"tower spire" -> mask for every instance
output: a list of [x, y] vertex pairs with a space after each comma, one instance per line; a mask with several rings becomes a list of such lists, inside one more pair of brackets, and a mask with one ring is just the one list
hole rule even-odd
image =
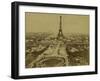
[[57, 39], [61, 39], [64, 38], [62, 30], [62, 16], [60, 16], [59, 26], [59, 30], [58, 34]]
[[62, 16], [60, 16], [60, 29], [62, 29]]

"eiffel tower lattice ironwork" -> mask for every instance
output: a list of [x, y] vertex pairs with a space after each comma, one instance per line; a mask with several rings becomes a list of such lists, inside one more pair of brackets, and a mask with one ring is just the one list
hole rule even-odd
[[64, 37], [62, 30], [62, 16], [60, 16], [60, 21], [59, 26], [59, 30], [58, 34], [57, 39], [63, 39]]

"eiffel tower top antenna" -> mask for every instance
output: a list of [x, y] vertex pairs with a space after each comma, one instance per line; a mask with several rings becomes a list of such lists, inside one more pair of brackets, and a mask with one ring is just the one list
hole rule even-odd
[[62, 29], [62, 16], [60, 16], [60, 29]]

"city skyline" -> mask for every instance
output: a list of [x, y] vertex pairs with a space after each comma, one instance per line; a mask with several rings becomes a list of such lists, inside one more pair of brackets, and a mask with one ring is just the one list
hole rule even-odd
[[[81, 33], [85, 33], [83, 34], [89, 33], [88, 28], [89, 30], [89, 16], [77, 15], [73, 15], [51, 14], [45, 14], [37, 13], [39, 14], [33, 13], [26, 13], [26, 20], [25, 24], [26, 28], [26, 35], [25, 40], [26, 38], [25, 45], [26, 45], [25, 48], [26, 49], [25, 54], [26, 52], [25, 61], [25, 67], [28, 68], [33, 68], [40, 67], [38, 68], [47, 67], [57, 67], [72, 66], [89, 65], [89, 40], [87, 36], [89, 36], [89, 34], [85, 35], [80, 34]], [[69, 31], [72, 35], [69, 38], [67, 34], [66, 36], [65, 33], [69, 33]], [[79, 33], [78, 35], [76, 34], [75, 34], [76, 32]], [[56, 34], [50, 34], [52, 32]], [[30, 34], [27, 33], [30, 32]], [[72, 34], [73, 32], [74, 34]]]
[[30, 33], [34, 32], [32, 33], [41, 32], [49, 32], [57, 34], [59, 29], [59, 17], [62, 16], [62, 29], [63, 33], [76, 33], [89, 34], [89, 16], [87, 15], [82, 15], [66, 14], [67, 15], [63, 14], [56, 14], [40, 13], [36, 13], [26, 12], [25, 15], [25, 21], [26, 25], [25, 23], [26, 28], [25, 26], [26, 30], [25, 29], [26, 33]]

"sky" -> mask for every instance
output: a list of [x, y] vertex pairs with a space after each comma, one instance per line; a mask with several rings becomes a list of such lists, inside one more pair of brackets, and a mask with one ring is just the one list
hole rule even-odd
[[52, 13], [54, 14], [50, 13], [39, 13], [29, 12], [25, 12], [25, 29], [26, 33], [35, 32], [49, 32], [58, 33], [59, 28], [60, 16], [62, 16], [62, 29], [63, 33], [77, 33], [88, 34], [89, 32], [89, 15], [85, 15], [69, 14], [56, 14]]

